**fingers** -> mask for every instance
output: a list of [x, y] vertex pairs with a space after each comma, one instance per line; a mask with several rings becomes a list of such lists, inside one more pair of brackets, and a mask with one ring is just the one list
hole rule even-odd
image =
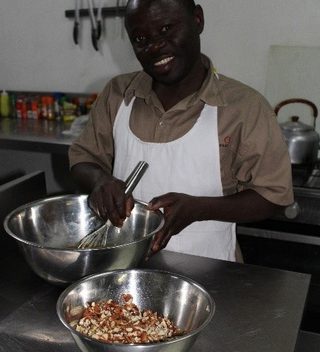
[[125, 197], [117, 199], [115, 202], [116, 207], [115, 207], [113, 212], [111, 212], [110, 217], [110, 221], [115, 225], [119, 227], [121, 227], [126, 218], [129, 217], [134, 206], [134, 200], [132, 196], [127, 197], [123, 196]]
[[99, 216], [97, 217], [103, 218], [99, 207], [96, 201], [93, 198], [91, 193], [88, 197], [87, 203], [90, 209], [97, 215]]
[[173, 193], [168, 193], [154, 198], [149, 202], [148, 207], [152, 210], [158, 210], [158, 209], [167, 207], [171, 205], [173, 201]]
[[161, 250], [162, 235], [159, 232], [153, 239], [150, 246], [148, 253], [146, 256], [145, 261], [148, 261], [150, 258], [151, 257], [157, 253]]
[[88, 204], [91, 209], [101, 218], [105, 220], [109, 219], [113, 225], [117, 226], [121, 226], [126, 217], [127, 212], [128, 212], [127, 208], [131, 210], [129, 206], [126, 205], [126, 197], [120, 195], [116, 198], [109, 195], [104, 197], [102, 194], [93, 193], [88, 198]]
[[155, 236], [151, 244], [150, 249], [145, 259], [147, 262], [150, 258], [150, 257], [154, 255], [166, 247], [168, 243], [173, 235], [171, 233], [160, 230]]
[[112, 224], [118, 227], [121, 227], [126, 217], [126, 209], [125, 200], [121, 200], [119, 199], [112, 204], [112, 207], [108, 208], [108, 217]]
[[134, 206], [134, 200], [132, 196], [126, 197], [124, 193], [122, 192], [116, 195], [117, 196], [110, 194], [104, 195], [100, 192], [93, 192], [88, 198], [88, 204], [91, 209], [101, 218], [105, 220], [111, 220], [112, 224], [118, 227], [122, 226], [125, 219], [130, 216], [132, 210]]
[[115, 202], [115, 207], [111, 210], [109, 219], [115, 226], [120, 227], [122, 226], [124, 222], [127, 217], [130, 217], [132, 209], [133, 209], [134, 205], [134, 199], [131, 197], [128, 198], [124, 197], [123, 199], [119, 199], [119, 200]]
[[156, 234], [151, 246], [151, 250], [153, 254], [157, 253], [158, 252], [162, 249], [165, 248], [169, 241], [172, 235], [170, 233], [161, 231]]
[[131, 196], [129, 196], [126, 200], [126, 217], [129, 217], [134, 206], [134, 198]]

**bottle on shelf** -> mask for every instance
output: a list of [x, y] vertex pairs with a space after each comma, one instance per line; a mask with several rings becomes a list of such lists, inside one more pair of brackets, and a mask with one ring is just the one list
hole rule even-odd
[[0, 106], [1, 112], [1, 116], [4, 117], [9, 117], [10, 111], [9, 96], [8, 94], [4, 89], [1, 93], [1, 98], [0, 96], [1, 102]]

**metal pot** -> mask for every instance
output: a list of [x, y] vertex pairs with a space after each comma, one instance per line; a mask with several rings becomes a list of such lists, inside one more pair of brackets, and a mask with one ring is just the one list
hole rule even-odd
[[287, 144], [292, 165], [306, 165], [310, 166], [315, 164], [318, 158], [319, 142], [319, 136], [315, 129], [315, 122], [318, 115], [318, 109], [313, 102], [303, 99], [289, 99], [279, 103], [275, 109], [276, 116], [282, 106], [293, 103], [303, 103], [311, 106], [313, 112], [314, 122], [313, 126], [308, 125], [300, 122], [298, 116], [292, 116], [291, 121], [280, 124], [284, 136]]

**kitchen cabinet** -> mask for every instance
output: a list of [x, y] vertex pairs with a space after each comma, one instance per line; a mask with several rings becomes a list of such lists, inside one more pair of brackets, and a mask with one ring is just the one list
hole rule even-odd
[[[45, 175], [43, 171], [35, 171], [35, 172], [22, 176], [14, 178], [0, 184], [0, 231], [3, 232], [3, 222], [7, 214], [22, 205], [33, 201], [39, 199], [46, 197], [46, 188]], [[3, 240], [3, 237], [0, 241], [0, 247]], [[2, 236], [5, 238], [7, 236]]]

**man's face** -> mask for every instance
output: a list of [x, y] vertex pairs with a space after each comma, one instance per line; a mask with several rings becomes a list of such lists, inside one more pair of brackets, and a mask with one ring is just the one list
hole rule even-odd
[[181, 81], [186, 77], [191, 70], [194, 64], [200, 58], [200, 34], [203, 28], [203, 22], [202, 11], [195, 10], [193, 14], [187, 11], [179, 0], [157, 0], [153, 1], [139, 0], [133, 0], [128, 8], [126, 19], [126, 28], [137, 58], [145, 71], [155, 80], [163, 84], [171, 85]]

